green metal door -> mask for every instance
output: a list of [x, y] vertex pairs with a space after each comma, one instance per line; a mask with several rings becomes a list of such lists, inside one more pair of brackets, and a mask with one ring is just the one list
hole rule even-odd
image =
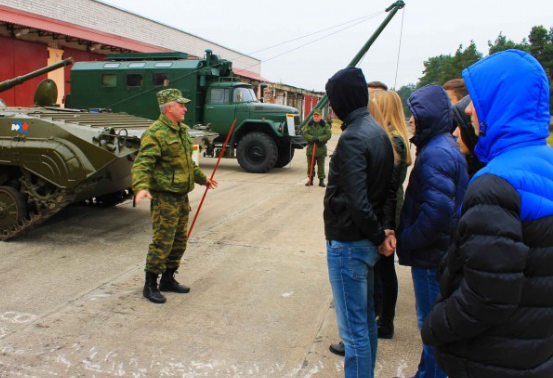
[[231, 103], [230, 98], [232, 88], [216, 87], [209, 88], [209, 90], [204, 110], [204, 123], [211, 126], [212, 131], [219, 133], [222, 136], [226, 136], [235, 117], [235, 105]]

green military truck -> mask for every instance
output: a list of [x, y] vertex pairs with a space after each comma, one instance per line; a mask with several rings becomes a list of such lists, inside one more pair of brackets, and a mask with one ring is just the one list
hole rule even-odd
[[232, 69], [232, 62], [213, 54], [211, 50], [207, 50], [204, 59], [188, 59], [188, 54], [180, 52], [109, 54], [105, 61], [83, 62], [75, 63], [71, 70], [71, 90], [66, 99], [66, 106], [73, 108], [108, 108], [115, 112], [125, 112], [133, 115], [154, 119], [160, 114], [155, 93], [167, 87], [180, 89], [185, 97], [191, 99], [184, 122], [192, 127], [208, 127], [219, 135], [214, 141], [203, 146], [204, 153], [213, 156], [219, 152], [226, 139], [234, 119], [238, 120], [225, 152], [226, 157], [237, 157], [240, 166], [247, 172], [264, 173], [275, 167], [280, 168], [285, 166], [291, 161], [295, 149], [301, 149], [307, 144], [301, 135], [299, 111], [292, 107], [258, 102], [251, 84], [242, 82], [235, 78]]

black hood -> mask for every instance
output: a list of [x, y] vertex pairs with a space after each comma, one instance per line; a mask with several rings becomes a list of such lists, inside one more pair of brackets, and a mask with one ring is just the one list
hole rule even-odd
[[478, 141], [478, 137], [472, 124], [470, 116], [465, 113], [466, 108], [467, 108], [471, 101], [470, 97], [471, 96], [467, 95], [453, 106], [454, 124], [454, 128], [459, 127], [462, 139], [464, 143], [467, 147], [471, 153], [474, 153], [474, 149]]
[[325, 88], [332, 108], [336, 115], [344, 122], [347, 116], [355, 110], [361, 108], [366, 108], [368, 103], [368, 89], [366, 80], [361, 69], [353, 67], [348, 67], [339, 71], [330, 78], [327, 83]]

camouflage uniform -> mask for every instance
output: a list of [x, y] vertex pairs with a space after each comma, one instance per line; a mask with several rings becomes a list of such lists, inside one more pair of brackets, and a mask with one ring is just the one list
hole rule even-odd
[[308, 146], [306, 152], [308, 166], [307, 169], [308, 178], [310, 174], [312, 155], [313, 157], [313, 138], [317, 136], [318, 140], [315, 155], [315, 163], [317, 166], [317, 175], [320, 180], [325, 179], [325, 158], [327, 155], [327, 151], [326, 142], [331, 139], [331, 130], [330, 126], [326, 124], [324, 120], [321, 119], [320, 123], [316, 123], [312, 120], [304, 127], [303, 135], [308, 143]]
[[192, 160], [192, 142], [187, 131], [189, 127], [182, 123], [175, 124], [162, 113], [159, 118], [153, 123], [143, 135], [139, 152], [132, 169], [133, 181], [132, 188], [135, 193], [141, 190], [149, 190], [153, 198], [151, 205], [151, 212], [153, 227], [153, 239], [148, 252], [145, 271], [158, 274], [173, 269], [177, 269], [187, 244], [187, 226], [190, 209], [188, 198], [188, 193], [194, 189], [194, 183], [205, 185], [207, 181], [206, 176]]

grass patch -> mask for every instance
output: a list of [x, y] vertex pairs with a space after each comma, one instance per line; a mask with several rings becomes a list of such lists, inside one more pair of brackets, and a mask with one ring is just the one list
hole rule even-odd
[[548, 144], [553, 147], [553, 133], [551, 133], [549, 137], [547, 139]]

